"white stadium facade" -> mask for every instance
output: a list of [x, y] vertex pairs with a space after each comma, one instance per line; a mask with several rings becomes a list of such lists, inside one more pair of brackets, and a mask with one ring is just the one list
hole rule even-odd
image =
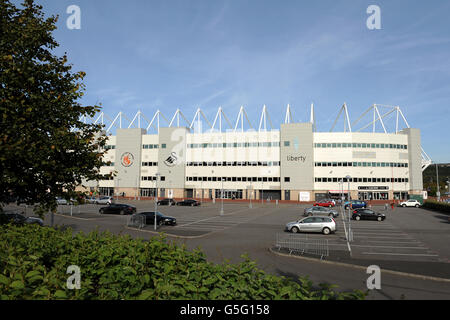
[[[340, 109], [329, 132], [317, 132], [314, 105], [310, 109], [310, 121], [294, 123], [290, 106], [286, 107], [285, 118], [279, 129], [273, 129], [267, 108], [263, 107], [258, 127], [253, 127], [244, 108], [241, 108], [233, 125], [220, 107], [211, 123], [199, 108], [190, 122], [178, 108], [170, 121], [158, 110], [150, 120], [140, 110], [131, 121], [121, 112], [113, 119], [102, 113], [95, 118], [81, 120], [104, 124], [108, 140], [105, 161], [111, 161], [111, 166], [102, 167], [100, 173], [117, 172], [113, 180], [90, 181], [84, 183], [80, 190], [96, 191], [104, 195], [119, 195], [129, 197], [153, 197], [158, 189], [158, 197], [212, 199], [217, 198], [267, 200], [314, 201], [330, 197], [338, 197], [341, 193], [354, 199], [367, 200], [382, 200], [405, 199], [413, 195], [422, 195], [422, 172], [432, 161], [422, 149], [419, 129], [410, 127], [400, 108], [396, 106], [373, 105], [351, 124], [346, 103]], [[395, 129], [390, 132], [386, 129], [387, 118], [394, 122]], [[335, 126], [343, 122], [343, 131], [336, 131]]]

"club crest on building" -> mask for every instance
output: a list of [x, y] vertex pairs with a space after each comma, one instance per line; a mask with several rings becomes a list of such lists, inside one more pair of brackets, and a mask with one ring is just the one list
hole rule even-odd
[[123, 154], [122, 153], [121, 160], [121, 164], [125, 167], [129, 167], [133, 164], [134, 160], [134, 158], [133, 154], [127, 152]]
[[167, 166], [172, 167], [176, 165], [177, 163], [178, 158], [175, 152], [171, 152], [170, 156], [165, 160], [164, 161], [164, 162]]

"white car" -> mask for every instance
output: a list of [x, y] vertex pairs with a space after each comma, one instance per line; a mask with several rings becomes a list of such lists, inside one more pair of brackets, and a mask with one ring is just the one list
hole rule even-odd
[[408, 200], [400, 203], [400, 206], [405, 207], [417, 207], [417, 208], [421, 206], [421, 203], [418, 201], [414, 199], [410, 199]]
[[95, 200], [95, 204], [112, 204], [113, 200], [113, 198], [109, 196], [104, 196], [100, 197], [101, 198]]
[[68, 203], [66, 199], [60, 197], [56, 197], [56, 201], [58, 205], [67, 205]]
[[285, 229], [285, 230], [293, 233], [304, 232], [320, 232], [326, 235], [330, 234], [332, 232], [336, 232], [336, 223], [334, 219], [330, 217], [320, 217], [312, 216], [314, 217], [309, 217], [301, 219], [297, 221], [287, 223]]

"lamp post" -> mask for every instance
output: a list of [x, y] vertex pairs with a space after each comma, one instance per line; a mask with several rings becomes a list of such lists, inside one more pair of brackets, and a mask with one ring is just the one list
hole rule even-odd
[[405, 182], [405, 199], [403, 200], [407, 200], [408, 199], [408, 195], [407, 182], [407, 178], [406, 178], [408, 175], [409, 171], [408, 170], [405, 174], [405, 176], [406, 176], [404, 180]]
[[436, 169], [437, 185], [437, 191], [436, 193], [438, 203], [440, 200], [440, 195], [439, 182], [438, 169], [438, 165], [436, 162]]
[[156, 232], [157, 218], [157, 209], [158, 203], [157, 205], [158, 199], [158, 179], [160, 175], [160, 173], [156, 173], [156, 179], [155, 198], [155, 205], [154, 222], [154, 229]]
[[251, 210], [252, 206], [252, 201], [253, 193], [252, 184], [250, 180], [250, 190], [249, 188], [250, 194], [250, 198], [249, 196], [250, 200], [249, 207]]
[[263, 188], [264, 184], [263, 186], [263, 178], [260, 179], [262, 179], [261, 182], [261, 204], [264, 205], [264, 201]]
[[345, 235], [348, 242], [348, 236], [347, 231], [345, 223], [345, 217], [344, 200], [344, 183], [343, 179], [340, 179], [339, 182], [341, 194], [341, 207], [342, 219], [344, 226]]
[[223, 215], [224, 213], [223, 204], [224, 192], [223, 177], [221, 177], [222, 186], [221, 199], [222, 197], [221, 202], [221, 206], [220, 215]]
[[352, 176], [348, 175], [345, 178], [347, 179], [348, 185], [348, 199], [349, 203], [348, 210], [348, 225], [349, 223], [348, 230], [348, 235], [349, 241], [350, 243], [353, 239], [353, 237], [351, 231], [351, 223], [350, 219], [351, 215], [350, 209], [351, 205], [350, 185], [350, 181], [351, 177]]
[[[211, 195], [213, 204], [215, 204], [216, 194], [215, 192], [214, 196], [211, 191]], [[211, 170], [212, 180], [213, 182], [214, 180], [214, 170]], [[215, 187], [215, 184], [212, 185]], [[215, 191], [217, 190], [215, 189], [214, 189]]]
[[119, 186], [120, 178], [117, 178], [117, 187], [116, 198], [117, 202], [119, 198], [118, 199], [119, 195]]

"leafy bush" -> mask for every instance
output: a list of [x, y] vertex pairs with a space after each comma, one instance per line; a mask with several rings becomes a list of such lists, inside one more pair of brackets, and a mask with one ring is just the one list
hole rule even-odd
[[423, 205], [422, 207], [428, 209], [436, 210], [441, 212], [444, 213], [450, 214], [450, 203], [440, 202], [432, 200], [427, 200]]
[[[322, 284], [316, 289], [308, 278], [299, 278], [298, 282], [286, 278], [269, 275], [256, 268], [256, 264], [245, 256], [241, 264], [214, 264], [207, 262], [204, 253], [197, 249], [192, 251], [165, 240], [162, 236], [153, 238], [148, 241], [132, 239], [128, 236], [119, 236], [106, 232], [79, 233], [74, 236], [71, 229], [64, 230], [29, 225], [21, 226], [0, 226], [0, 299], [158, 299], [221, 300], [236, 299], [240, 300], [257, 299], [363, 299], [366, 294], [360, 291], [338, 293], [334, 291], [334, 286]], [[78, 265], [81, 271], [81, 290], [71, 290], [67, 288], [67, 268], [71, 265]]]

